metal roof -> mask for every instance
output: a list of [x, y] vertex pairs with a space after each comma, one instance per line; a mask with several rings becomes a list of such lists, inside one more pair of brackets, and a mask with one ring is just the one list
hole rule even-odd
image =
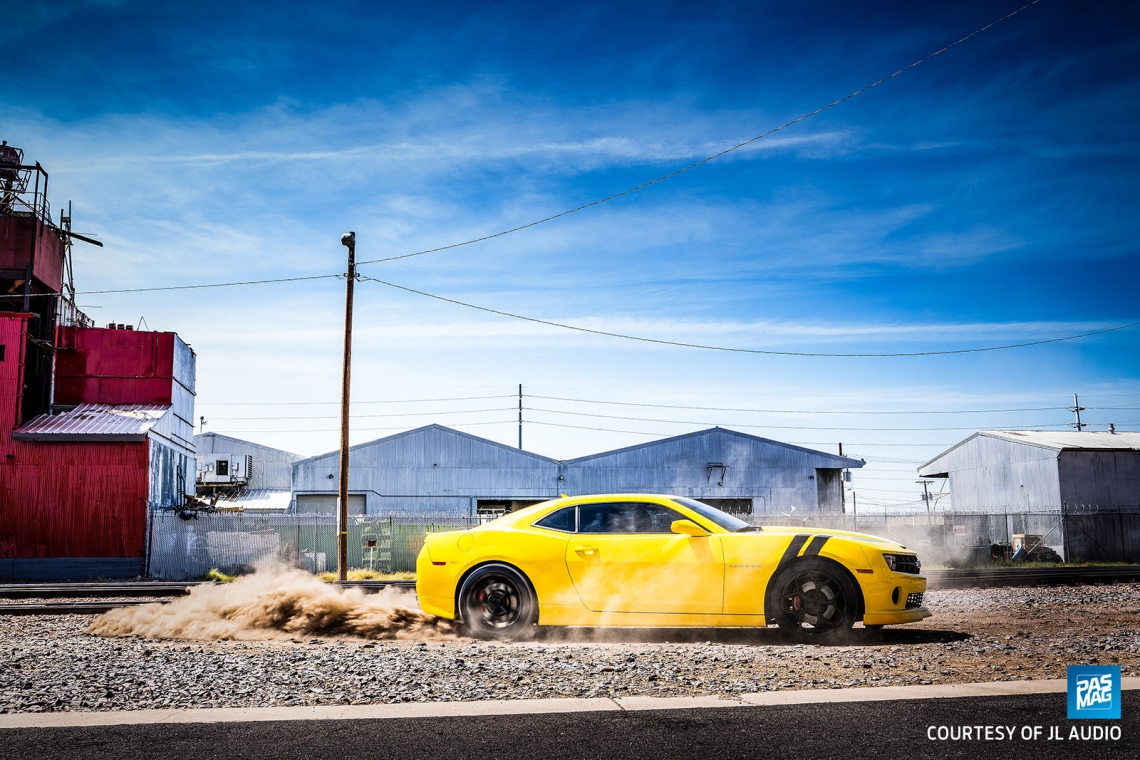
[[239, 506], [247, 510], [270, 510], [283, 511], [289, 508], [292, 498], [291, 490], [271, 489], [253, 489], [234, 494], [220, 494], [216, 506], [223, 507]]
[[1059, 450], [1140, 450], [1140, 432], [1129, 432], [1073, 431], [978, 431], [982, 435]]
[[1042, 431], [1020, 430], [1011, 431], [991, 430], [982, 430], [972, 435], [932, 458], [917, 469], [924, 476], [930, 475], [926, 469], [947, 455], [975, 438], [981, 436], [1058, 451], [1071, 450], [1086, 450], [1119, 451], [1140, 450], [1140, 432], [1075, 431]]
[[161, 404], [142, 404], [116, 405], [87, 403], [80, 405], [69, 411], [56, 415], [40, 415], [13, 432], [13, 438], [20, 440], [71, 442], [106, 442], [143, 441], [154, 425], [171, 409], [171, 405]]
[[576, 464], [606, 457], [663, 446], [688, 439], [719, 434], [777, 447], [793, 452], [823, 458], [833, 464], [835, 469], [863, 467], [865, 463], [861, 460], [833, 454], [790, 444], [718, 426], [706, 429], [664, 438], [567, 460], [566, 464]]

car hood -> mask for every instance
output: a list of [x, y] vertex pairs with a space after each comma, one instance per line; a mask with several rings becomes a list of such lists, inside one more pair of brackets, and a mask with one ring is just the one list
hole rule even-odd
[[894, 550], [911, 552], [906, 547], [892, 540], [873, 535], [848, 531], [786, 526], [763, 526], [763, 530], [759, 532], [749, 532], [741, 535], [769, 536], [776, 535], [797, 535], [826, 536], [830, 538], [837, 538], [880, 551], [890, 551]]

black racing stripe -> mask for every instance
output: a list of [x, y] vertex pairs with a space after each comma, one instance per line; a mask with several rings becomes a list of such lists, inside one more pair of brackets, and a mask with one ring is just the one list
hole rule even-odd
[[800, 551], [804, 544], [808, 540], [810, 536], [805, 534], [801, 534], [794, 537], [784, 553], [780, 561], [777, 569], [782, 566], [798, 557]]
[[829, 538], [828, 536], [815, 536], [811, 540], [803, 554], [804, 557], [817, 556]]

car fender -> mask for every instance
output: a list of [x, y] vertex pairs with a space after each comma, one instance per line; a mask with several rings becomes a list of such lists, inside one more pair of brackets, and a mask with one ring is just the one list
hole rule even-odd
[[764, 595], [764, 616], [766, 621], [770, 623], [774, 620], [775, 606], [773, 596], [775, 592], [773, 585], [775, 578], [786, 568], [811, 559], [820, 559], [835, 567], [838, 571], [846, 576], [856, 590], [857, 598], [856, 620], [861, 619], [865, 609], [864, 594], [863, 589], [855, 573], [850, 570], [844, 563], [843, 558], [848, 552], [834, 552], [822, 550], [818, 554], [802, 555], [779, 565], [768, 579]]

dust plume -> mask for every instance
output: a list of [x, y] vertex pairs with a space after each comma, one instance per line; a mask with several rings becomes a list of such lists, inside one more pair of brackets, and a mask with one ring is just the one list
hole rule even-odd
[[343, 589], [324, 582], [304, 571], [276, 566], [260, 566], [254, 574], [243, 576], [228, 584], [197, 586], [186, 596], [165, 604], [151, 604], [115, 609], [98, 617], [86, 631], [103, 636], [140, 636], [154, 638], [204, 639], [288, 639], [295, 635], [346, 636], [374, 639], [455, 639], [451, 622], [424, 613], [416, 607], [414, 595], [409, 592], [386, 589], [379, 594], [366, 594], [358, 588]]

